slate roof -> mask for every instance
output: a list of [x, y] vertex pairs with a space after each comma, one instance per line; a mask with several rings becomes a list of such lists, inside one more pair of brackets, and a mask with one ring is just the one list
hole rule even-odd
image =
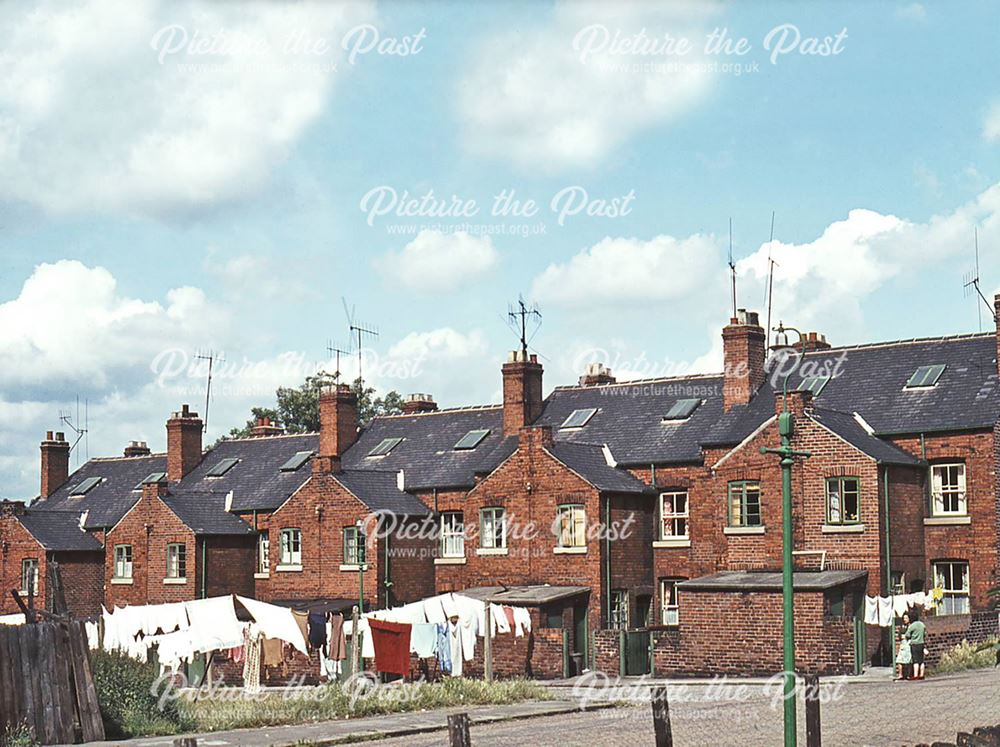
[[601, 491], [621, 493], [640, 494], [649, 490], [646, 485], [627, 471], [609, 466], [602, 446], [569, 442], [554, 442], [552, 449], [553, 456]]
[[858, 421], [853, 414], [843, 413], [825, 409], [815, 408], [810, 417], [864, 453], [881, 463], [887, 464], [917, 466], [922, 463], [919, 459], [888, 442], [871, 435]]
[[[668, 378], [607, 385], [563, 387], [556, 388], [547, 400], [538, 424], [551, 426], [557, 442], [608, 444], [620, 466], [647, 466], [651, 463], [688, 463], [701, 461], [701, 444], [723, 414], [722, 375]], [[662, 418], [679, 399], [698, 398], [704, 400], [686, 421], [666, 422]], [[559, 427], [575, 409], [597, 408], [597, 412], [581, 429], [564, 429]]]
[[347, 470], [341, 473], [334, 475], [335, 479], [360, 500], [372, 511], [378, 513], [390, 513], [409, 516], [426, 516], [431, 512], [419, 499], [398, 489], [397, 473], [369, 470]]
[[[816, 406], [839, 411], [860, 413], [878, 434], [914, 433], [962, 429], [991, 428], [1000, 413], [996, 357], [997, 346], [995, 333], [980, 334], [904, 341], [838, 348], [806, 354], [806, 361], [817, 369], [835, 371], [838, 356], [843, 356], [843, 363], [815, 400]], [[918, 367], [937, 364], [946, 366], [936, 386], [928, 389], [905, 390], [905, 384]], [[793, 375], [789, 384], [801, 384], [801, 376]]]
[[234, 514], [227, 512], [225, 507], [227, 494], [222, 492], [201, 492], [190, 490], [182, 490], [163, 497], [163, 501], [178, 517], [183, 523], [198, 535], [247, 535], [257, 533], [249, 524]]
[[39, 543], [46, 551], [101, 551], [103, 546], [93, 535], [80, 528], [80, 512], [64, 511], [46, 510], [48, 511], [27, 511], [17, 516], [18, 521]]
[[[162, 454], [146, 456], [91, 459], [71, 475], [68, 481], [47, 499], [38, 498], [31, 505], [31, 511], [46, 511], [53, 510], [73, 512], [77, 517], [84, 511], [88, 512], [86, 529], [111, 528], [128, 512], [141, 496], [141, 491], [134, 488], [151, 473], [166, 471], [166, 456]], [[103, 481], [83, 496], [75, 497], [71, 496], [72, 490], [86, 478], [101, 477]]]
[[[318, 433], [267, 437], [226, 440], [218, 443], [180, 483], [181, 491], [220, 493], [224, 495], [233, 491], [232, 509], [235, 513], [256, 510], [274, 510], [283, 504], [311, 475], [311, 460], [293, 472], [281, 472], [281, 466], [299, 451], [315, 451], [318, 447]], [[221, 477], [210, 477], [206, 474], [227, 457], [241, 460]]]
[[[357, 443], [344, 454], [342, 463], [345, 470], [405, 471], [405, 483], [407, 490], [438, 488], [469, 488], [475, 484], [474, 475], [490, 472], [513, 451], [513, 446], [505, 442], [502, 430], [502, 409], [499, 405], [443, 410], [423, 414], [386, 416], [374, 419], [361, 433]], [[486, 429], [490, 432], [474, 450], [454, 450], [455, 444], [470, 430]], [[404, 438], [388, 455], [368, 458], [367, 454], [385, 438]]]

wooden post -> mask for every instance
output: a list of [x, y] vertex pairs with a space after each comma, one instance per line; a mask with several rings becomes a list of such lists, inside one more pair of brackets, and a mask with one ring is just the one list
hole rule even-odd
[[492, 603], [487, 602], [485, 615], [486, 623], [486, 631], [484, 637], [484, 680], [487, 682], [493, 682], [493, 663], [492, 640], [492, 630], [493, 626], [492, 615]]
[[450, 747], [471, 747], [470, 724], [470, 720], [467, 712], [448, 716], [449, 743]]
[[652, 690], [652, 708], [654, 725], [655, 743], [656, 747], [673, 747], [672, 730], [669, 711], [667, 687], [657, 687]]
[[352, 636], [353, 640], [352, 663], [353, 674], [358, 675], [362, 670], [363, 659], [361, 653], [361, 634], [359, 630], [360, 616], [358, 607], [354, 606], [352, 613]]
[[818, 675], [814, 674], [806, 674], [804, 678], [805, 689], [804, 693], [806, 726], [806, 741], [807, 747], [821, 747], [821, 729], [819, 687], [820, 687]]

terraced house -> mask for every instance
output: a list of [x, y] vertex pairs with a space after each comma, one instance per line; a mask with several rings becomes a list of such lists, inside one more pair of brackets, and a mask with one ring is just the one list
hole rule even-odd
[[636, 673], [770, 673], [780, 668], [781, 487], [778, 460], [760, 449], [778, 446], [777, 415], [787, 404], [793, 420], [793, 447], [812, 455], [795, 463], [793, 479], [797, 660], [805, 671], [852, 672], [887, 644], [885, 634], [860, 620], [864, 596], [940, 588], [944, 598], [928, 628], [932, 641], [997, 633], [987, 593], [996, 583], [1000, 503], [997, 479], [998, 333], [833, 347], [818, 333], [805, 336], [803, 356], [792, 356], [783, 340], [771, 350], [755, 313], [742, 311], [723, 329], [724, 373], [617, 383], [609, 370], [591, 365], [576, 385], [557, 387], [544, 397], [542, 366], [526, 351], [512, 352], [501, 368], [503, 404], [439, 410], [430, 395], [411, 395], [401, 415], [380, 417], [359, 429], [357, 401], [348, 388], [334, 385], [320, 396], [320, 433], [289, 436], [263, 420], [249, 439], [226, 440], [205, 452], [200, 418], [185, 407], [168, 419], [165, 455], [133, 443], [122, 457], [92, 460], [70, 476], [66, 441], [50, 436], [42, 443], [42, 493], [25, 511], [7, 511], [1, 520], [4, 584], [9, 586], [51, 556], [69, 553], [93, 573], [79, 614], [107, 605], [188, 599], [233, 591], [280, 603], [347, 609], [361, 596], [368, 607], [387, 606], [450, 590], [513, 599], [534, 609], [537, 650], [522, 657], [529, 672], [559, 673], [539, 656], [560, 656], [560, 637], [577, 664]]

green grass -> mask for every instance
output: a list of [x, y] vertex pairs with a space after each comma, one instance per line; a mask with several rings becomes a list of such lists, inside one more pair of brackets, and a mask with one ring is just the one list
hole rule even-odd
[[940, 662], [933, 670], [933, 674], [945, 674], [980, 668], [993, 667], [996, 662], [996, 647], [1000, 642], [997, 638], [993, 638], [982, 644], [974, 645], [965, 640], [942, 655]]
[[336, 684], [326, 686], [295, 695], [271, 694], [248, 700], [219, 698], [200, 700], [181, 698], [177, 703], [180, 720], [186, 731], [215, 731], [294, 724], [305, 724], [331, 720], [427, 710], [466, 705], [491, 705], [515, 703], [530, 700], [551, 700], [553, 696], [546, 688], [535, 682], [519, 679], [488, 683], [478, 680], [458, 678], [435, 683], [415, 683], [383, 686], [373, 693], [354, 698], [350, 691]]
[[24, 722], [16, 724], [8, 724], [0, 733], [0, 747], [37, 747], [38, 743], [35, 739], [31, 728]]

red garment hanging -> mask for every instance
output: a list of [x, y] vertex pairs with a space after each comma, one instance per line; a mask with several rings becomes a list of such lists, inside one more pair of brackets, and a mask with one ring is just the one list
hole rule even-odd
[[375, 654], [376, 671], [398, 674], [402, 676], [408, 675], [410, 667], [410, 642], [412, 625], [405, 623], [394, 623], [368, 618]]

